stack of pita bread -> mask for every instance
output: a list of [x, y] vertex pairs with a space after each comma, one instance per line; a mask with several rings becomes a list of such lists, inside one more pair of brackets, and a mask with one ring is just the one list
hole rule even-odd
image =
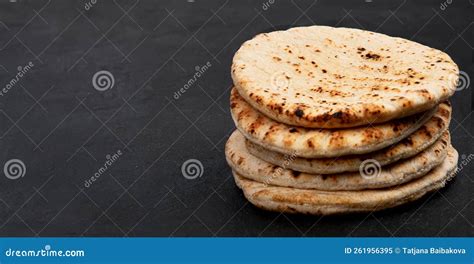
[[232, 67], [233, 88], [230, 96], [231, 114], [237, 128], [227, 141], [225, 153], [237, 184], [251, 203], [263, 209], [281, 212], [316, 214], [329, 214], [381, 210], [416, 200], [427, 193], [441, 188], [454, 176], [458, 158], [458, 154], [451, 144], [448, 128], [451, 116], [451, 106], [447, 100], [455, 91], [459, 69], [448, 55], [438, 50], [404, 39], [356, 29], [311, 26], [261, 34], [244, 43], [234, 56]]

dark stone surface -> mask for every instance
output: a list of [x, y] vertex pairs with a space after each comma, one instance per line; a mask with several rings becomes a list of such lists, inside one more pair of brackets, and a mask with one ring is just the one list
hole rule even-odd
[[[467, 164], [447, 188], [408, 205], [378, 213], [328, 217], [285, 215], [262, 211], [248, 204], [234, 184], [223, 154], [224, 142], [234, 128], [228, 109], [228, 97], [231, 80], [229, 72], [232, 56], [242, 42], [261, 32], [287, 28], [291, 26], [315, 24], [362, 28], [407, 38], [446, 51], [468, 75], [473, 76], [473, 1], [456, 1], [443, 7], [441, 1], [365, 1], [274, 1], [194, 1], [99, 1], [86, 9], [86, 1], [0, 1], [0, 77], [2, 88], [17, 74], [17, 67], [27, 65], [31, 61], [34, 65], [7, 93], [0, 97], [0, 161], [2, 165], [13, 158], [22, 160], [26, 167], [25, 177], [15, 180], [0, 176], [0, 235], [5, 236], [300, 236], [473, 236], [473, 163]], [[451, 126], [453, 145], [466, 157], [473, 153], [472, 86], [458, 92], [452, 99], [455, 116]], [[100, 70], [111, 71], [115, 80], [114, 87], [101, 93], [92, 86], [93, 75]], [[197, 159], [205, 166], [202, 176], [190, 181], [183, 177], [180, 166], [188, 159]], [[123, 154], [87, 189], [83, 183], [100, 170], [107, 157], [119, 151]], [[201, 67], [209, 62], [211, 67], [176, 100], [175, 95], [195, 74], [197, 65]]]

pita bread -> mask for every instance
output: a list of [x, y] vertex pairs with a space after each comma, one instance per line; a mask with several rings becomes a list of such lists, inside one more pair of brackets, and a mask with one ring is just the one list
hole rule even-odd
[[[450, 139], [447, 131], [442, 138], [424, 151], [417, 155], [411, 158], [402, 160], [389, 166], [381, 167], [376, 160], [369, 159], [362, 162], [360, 169], [362, 171], [333, 174], [311, 174], [298, 172], [271, 164], [252, 155], [246, 149], [244, 137], [236, 130], [230, 137], [226, 145], [225, 152], [227, 161], [233, 170], [243, 177], [262, 183], [271, 185], [304, 189], [332, 190], [355, 190], [383, 188], [398, 185], [420, 177], [427, 173], [432, 169], [442, 163], [445, 159]], [[289, 157], [286, 164], [291, 163], [291, 157]]]
[[235, 85], [242, 97], [256, 109], [275, 120], [291, 125], [315, 128], [340, 128], [379, 123], [425, 111], [445, 100], [454, 93], [459, 75], [459, 68], [446, 53], [408, 40], [357, 29], [312, 26], [294, 28], [287, 30], [261, 34], [244, 43], [234, 56], [232, 67], [232, 77]]
[[395, 144], [375, 152], [361, 155], [352, 155], [333, 158], [318, 158], [312, 159], [296, 157], [292, 157], [291, 162], [287, 162], [289, 156], [266, 149], [246, 139], [246, 145], [249, 153], [263, 160], [276, 165], [297, 171], [315, 174], [329, 174], [345, 172], [358, 171], [361, 164], [364, 160], [371, 159], [377, 160], [381, 166], [391, 164], [399, 160], [409, 158], [419, 153], [427, 148], [437, 141], [448, 127], [450, 122], [451, 112], [451, 106], [447, 103], [441, 103], [436, 113], [422, 126], [412, 134]]
[[242, 189], [245, 196], [251, 203], [262, 209], [280, 212], [325, 215], [341, 213], [375, 211], [393, 207], [413, 201], [420, 198], [427, 193], [444, 187], [449, 180], [455, 176], [455, 172], [458, 159], [458, 154], [454, 148], [450, 147], [447, 157], [444, 162], [423, 177], [399, 186], [384, 189], [356, 191], [331, 191], [306, 190], [291, 188], [270, 186], [246, 179], [234, 171], [234, 178], [238, 187]]
[[235, 89], [232, 89], [230, 98], [231, 114], [236, 126], [247, 139], [267, 149], [285, 154], [308, 158], [334, 157], [353, 154], [362, 154], [372, 152], [394, 144], [411, 134], [422, 126], [438, 110], [436, 108], [427, 112], [380, 124], [347, 129], [332, 130], [326, 129], [312, 129], [290, 126], [273, 120], [260, 113], [251, 107], [239, 94]]

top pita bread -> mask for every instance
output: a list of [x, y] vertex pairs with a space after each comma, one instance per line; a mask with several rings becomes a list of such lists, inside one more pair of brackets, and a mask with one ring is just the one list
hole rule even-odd
[[292, 28], [288, 30], [261, 34], [244, 43], [234, 56], [232, 67], [232, 77], [235, 85], [242, 97], [256, 109], [277, 121], [292, 125], [316, 128], [333, 128], [352, 127], [366, 124], [379, 123], [428, 110], [452, 95], [455, 91], [459, 71], [457, 66], [448, 55], [443, 52], [405, 39], [392, 37], [382, 34], [356, 29], [313, 26]]

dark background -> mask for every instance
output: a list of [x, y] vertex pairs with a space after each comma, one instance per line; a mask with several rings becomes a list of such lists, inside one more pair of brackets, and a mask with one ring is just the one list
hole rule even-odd
[[[474, 236], [473, 163], [468, 164], [446, 188], [409, 205], [376, 213], [328, 217], [289, 215], [268, 212], [257, 209], [247, 202], [234, 183], [223, 153], [225, 141], [234, 128], [228, 109], [228, 98], [231, 79], [229, 74], [232, 57], [242, 42], [259, 33], [301, 25], [326, 25], [361, 28], [407, 38], [443, 50], [448, 53], [469, 76], [474, 76], [473, 1], [415, 1], [306, 1], [100, 1], [88, 8], [84, 6], [92, 1], [17, 1], [0, 1], [0, 77], [2, 88], [17, 74], [17, 67], [33, 62], [34, 66], [6, 95], [0, 97], [0, 164], [14, 158], [22, 160], [26, 167], [26, 175], [16, 181], [0, 176], [0, 235], [5, 236]], [[453, 96], [454, 114], [451, 126], [453, 144], [465, 158], [474, 152], [472, 88], [468, 86]], [[94, 90], [91, 77], [99, 70], [111, 71], [115, 79], [115, 87], [103, 92]], [[197, 159], [205, 166], [202, 176], [193, 180], [184, 179], [180, 166], [188, 159]], [[123, 155], [88, 189], [83, 182], [96, 173], [110, 155], [121, 149]], [[194, 75], [196, 66], [202, 66], [208, 62], [213, 66], [177, 100], [172, 96]]]

